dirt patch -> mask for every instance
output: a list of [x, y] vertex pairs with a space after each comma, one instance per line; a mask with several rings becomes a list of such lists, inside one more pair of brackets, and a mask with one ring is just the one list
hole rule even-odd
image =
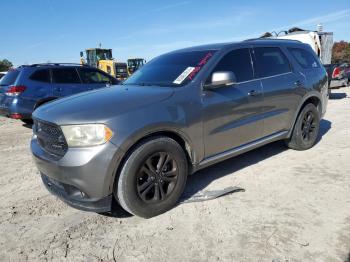
[[244, 188], [245, 192], [230, 194], [212, 201], [183, 204], [160, 216], [146, 220], [129, 216], [121, 210], [116, 210], [112, 217], [79, 211], [69, 207], [47, 192], [32, 161], [29, 149], [31, 130], [18, 121], [0, 118], [0, 260], [5, 261], [127, 261], [309, 261], [349, 261], [350, 245], [350, 109], [349, 88], [344, 88], [333, 92], [347, 93], [340, 98], [329, 101], [327, 114], [321, 125], [321, 136], [316, 146], [310, 150], [301, 152], [286, 149], [282, 143], [278, 142], [253, 151], [201, 171], [190, 177], [186, 190], [193, 193], [202, 190], [218, 190], [231, 186], [238, 186]]

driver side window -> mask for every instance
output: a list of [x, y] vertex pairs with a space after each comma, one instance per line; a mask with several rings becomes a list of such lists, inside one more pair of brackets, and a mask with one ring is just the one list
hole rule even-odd
[[[223, 71], [230, 71], [234, 73], [236, 77], [238, 83], [250, 80], [252, 80], [254, 77], [249, 48], [245, 48], [241, 49], [237, 49], [230, 52], [223, 57], [212, 72]], [[207, 81], [208, 82], [210, 83], [212, 73]]]

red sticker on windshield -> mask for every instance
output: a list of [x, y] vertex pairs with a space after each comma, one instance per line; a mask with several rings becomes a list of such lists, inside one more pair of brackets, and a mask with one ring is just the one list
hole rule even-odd
[[189, 74], [188, 78], [191, 80], [195, 77], [195, 76], [201, 69], [209, 60], [209, 59], [214, 55], [210, 52], [206, 54], [197, 65], [193, 71]]

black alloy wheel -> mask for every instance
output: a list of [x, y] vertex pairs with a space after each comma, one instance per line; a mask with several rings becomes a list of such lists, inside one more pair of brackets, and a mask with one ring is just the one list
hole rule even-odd
[[121, 170], [117, 178], [114, 190], [114, 196], [125, 210], [132, 214], [146, 218], [156, 216], [169, 210], [175, 206], [183, 192], [185, 187], [188, 173], [188, 162], [185, 151], [174, 139], [167, 137], [160, 136], [146, 139], [137, 145], [134, 150], [130, 153], [123, 165]]
[[320, 112], [314, 104], [310, 103], [305, 105], [301, 110], [298, 116], [291, 135], [288, 139], [285, 140], [287, 146], [292, 149], [299, 150], [306, 150], [312, 147], [316, 143], [320, 126]]
[[176, 161], [172, 155], [166, 152], [157, 152], [149, 157], [143, 164], [139, 171], [137, 175], [137, 179], [136, 183], [138, 195], [145, 203], [150, 203], [165, 200], [172, 192], [175, 187], [178, 179], [178, 174], [179, 170]]
[[304, 141], [310, 141], [310, 139], [314, 137], [315, 129], [316, 129], [316, 125], [314, 113], [313, 111], [308, 111], [305, 115], [302, 122], [301, 129], [302, 133], [302, 137]]

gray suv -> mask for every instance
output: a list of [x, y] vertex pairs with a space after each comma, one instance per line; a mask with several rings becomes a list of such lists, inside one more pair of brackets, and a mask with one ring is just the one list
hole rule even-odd
[[111, 88], [105, 88], [64, 98], [38, 108], [33, 114], [34, 122], [31, 150], [43, 181], [48, 190], [73, 207], [88, 211], [103, 212], [110, 211], [113, 198], [126, 210], [135, 215], [147, 218], [161, 214], [175, 206], [185, 188], [187, 175], [208, 166], [277, 140], [285, 140], [287, 147], [304, 151], [314, 145], [318, 135], [320, 120], [325, 113], [328, 99], [327, 73], [310, 47], [297, 41], [254, 39], [236, 43], [214, 44], [184, 49], [161, 55], [145, 65], [122, 84]]

